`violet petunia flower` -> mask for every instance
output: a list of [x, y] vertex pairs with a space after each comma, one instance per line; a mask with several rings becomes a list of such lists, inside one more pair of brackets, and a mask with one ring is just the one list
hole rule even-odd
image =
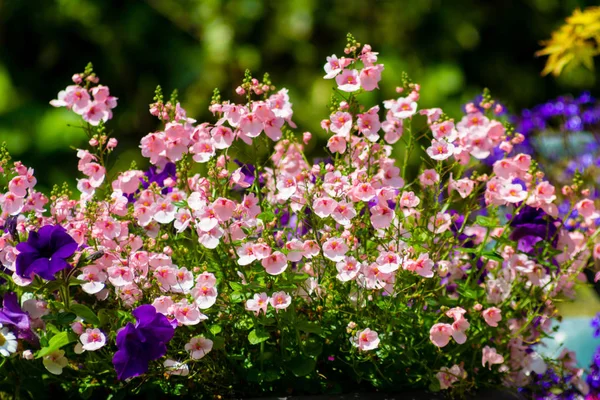
[[552, 240], [551, 244], [556, 247], [558, 237], [556, 224], [557, 220], [544, 212], [543, 210], [534, 208], [529, 206], [524, 206], [520, 211], [510, 222], [510, 226], [513, 228], [510, 239], [518, 242], [518, 250], [527, 253], [531, 253], [538, 242]]
[[148, 365], [150, 361], [155, 360], [165, 355], [167, 351], [166, 345], [172, 338], [174, 334], [174, 328], [170, 321], [162, 313], [157, 313], [153, 305], [143, 305], [136, 308], [132, 313], [137, 320], [137, 324], [129, 323], [118, 332], [116, 340], [118, 351], [114, 354], [113, 363], [119, 380], [123, 380], [129, 378], [141, 375], [148, 371]]
[[163, 188], [162, 193], [166, 194], [173, 190], [165, 186], [165, 181], [167, 178], [176, 179], [176, 166], [173, 162], [168, 162], [163, 168], [160, 172], [157, 172], [157, 167], [153, 164], [144, 174], [147, 180], [141, 179], [142, 188], [147, 189], [152, 183], [156, 183], [159, 187]]
[[70, 265], [66, 260], [74, 254], [78, 246], [74, 239], [70, 236], [62, 226], [56, 225], [47, 225], [36, 231], [30, 231], [27, 242], [18, 243], [16, 247], [20, 253], [17, 255], [16, 264], [16, 272], [18, 276], [28, 279], [32, 279], [35, 274], [46, 280], [54, 280], [57, 272], [70, 267]]
[[38, 343], [38, 339], [31, 329], [30, 324], [30, 315], [23, 311], [18, 301], [17, 296], [14, 292], [7, 292], [2, 299], [2, 306], [0, 309], [0, 326], [14, 327], [18, 338], [26, 340], [32, 344], [37, 345]]

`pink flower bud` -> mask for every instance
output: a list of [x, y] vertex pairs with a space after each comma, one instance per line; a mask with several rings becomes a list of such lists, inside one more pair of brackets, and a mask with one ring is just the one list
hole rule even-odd
[[500, 144], [499, 148], [506, 153], [510, 153], [512, 151], [513, 147], [513, 146], [510, 142], [504, 141]]
[[339, 110], [344, 111], [348, 109], [349, 109], [349, 105], [346, 101], [342, 101], [339, 106]]
[[71, 324], [72, 331], [73, 330], [76, 334], [81, 335], [84, 331], [84, 327], [82, 323], [80, 322], [75, 322]]
[[26, 350], [22, 352], [22, 357], [27, 360], [33, 360], [34, 358], [34, 356], [31, 350]]
[[172, 255], [173, 251], [171, 247], [169, 246], [165, 246], [163, 249], [163, 253], [169, 256]]
[[495, 114], [499, 114], [503, 112], [504, 110], [503, 106], [499, 104], [496, 104], [495, 108], [494, 110]]
[[396, 92], [398, 93], [402, 93], [404, 90], [404, 88], [400, 87], [396, 87]]
[[240, 96], [245, 94], [246, 92], [244, 88], [240, 86], [238, 86], [235, 90], [238, 95], [240, 95]]
[[80, 74], [74, 74], [72, 77], [72, 81], [77, 84], [80, 84], [82, 82], [82, 78]]
[[89, 140], [89, 142], [90, 146], [94, 147], [98, 146], [99, 143], [97, 139], [93, 138]]
[[107, 146], [106, 144], [107, 149], [111, 149], [111, 150], [117, 147], [118, 143], [117, 139], [115, 138], [110, 138], [108, 141]]
[[518, 144], [522, 143], [525, 139], [524, 135], [523, 135], [520, 133], [516, 133], [514, 137], [511, 141], [514, 144]]
[[304, 132], [303, 135], [303, 142], [304, 144], [308, 144], [312, 137], [312, 134], [309, 132]]

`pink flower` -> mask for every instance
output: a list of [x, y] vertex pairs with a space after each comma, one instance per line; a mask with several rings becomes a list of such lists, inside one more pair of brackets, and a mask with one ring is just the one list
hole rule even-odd
[[434, 324], [430, 330], [430, 339], [432, 343], [440, 348], [446, 346], [449, 342], [450, 337], [452, 336], [453, 330], [452, 326], [450, 324], [442, 323]]
[[386, 252], [381, 254], [377, 257], [376, 262], [377, 262], [379, 271], [386, 273], [391, 273], [399, 269], [400, 265], [402, 261], [401, 257], [397, 254], [393, 252]]
[[348, 247], [343, 239], [337, 238], [330, 238], [322, 245], [324, 256], [332, 261], [336, 262], [343, 261], [344, 257], [348, 250]]
[[286, 293], [282, 291], [278, 292], [273, 293], [270, 299], [270, 303], [276, 310], [277, 311], [286, 309], [291, 303], [292, 298]]
[[172, 314], [172, 307], [174, 303], [171, 297], [169, 296], [160, 296], [156, 298], [155, 298], [152, 304], [155, 307], [156, 311], [164, 315], [167, 315]]
[[283, 176], [277, 181], [278, 197], [282, 200], [287, 200], [295, 194], [297, 190], [297, 184], [295, 178], [292, 176]]
[[385, 229], [389, 227], [394, 217], [394, 212], [389, 207], [380, 205], [378, 204], [370, 209], [371, 216], [370, 220], [372, 224], [375, 229]]
[[492, 348], [486, 345], [483, 349], [482, 362], [482, 366], [486, 367], [486, 364], [489, 364], [488, 368], [491, 370], [491, 366], [494, 364], [500, 364], [504, 363], [504, 358], [502, 355], [498, 354], [495, 348]]
[[282, 273], [286, 270], [287, 266], [287, 259], [285, 255], [279, 251], [275, 251], [270, 255], [262, 260], [261, 263], [265, 269], [268, 274], [273, 275], [278, 275]]
[[378, 117], [379, 106], [374, 106], [367, 112], [362, 114], [358, 114], [357, 119], [358, 131], [364, 135], [368, 140], [372, 142], [376, 142], [379, 138], [378, 132], [381, 128], [381, 124]]
[[98, 125], [100, 121], [107, 122], [111, 117], [112, 113], [104, 103], [99, 103], [95, 101], [91, 101], [88, 105], [83, 111], [82, 118], [91, 125], [96, 126]]
[[433, 159], [439, 161], [445, 160], [454, 154], [455, 148], [453, 144], [449, 143], [442, 139], [438, 140], [434, 139], [432, 142], [432, 146], [426, 149], [427, 154]]
[[230, 128], [221, 125], [214, 128], [210, 131], [213, 140], [213, 144], [216, 149], [226, 149], [230, 147], [235, 139], [235, 135]]
[[218, 293], [216, 288], [208, 283], [198, 283], [191, 291], [191, 295], [194, 299], [196, 305], [201, 309], [206, 309], [210, 307], [215, 304], [217, 297]]
[[314, 200], [313, 207], [315, 214], [321, 218], [325, 218], [331, 215], [334, 210], [336, 209], [337, 205], [336, 201], [328, 197], [319, 197]]
[[507, 184], [500, 188], [500, 197], [504, 200], [509, 203], [519, 203], [523, 201], [527, 198], [527, 191], [523, 190], [522, 186], [519, 184]]
[[435, 263], [429, 258], [429, 254], [425, 253], [421, 253], [417, 260], [408, 259], [404, 267], [407, 270], [414, 272], [423, 277], [429, 278], [433, 277], [434, 274], [432, 269]]
[[247, 300], [245, 306], [246, 310], [255, 312], [258, 317], [261, 311], [266, 315], [268, 303], [270, 299], [267, 294], [263, 292], [259, 294], [254, 294], [253, 298]]
[[365, 182], [359, 184], [352, 189], [352, 194], [356, 199], [367, 202], [373, 199], [376, 195], [375, 190], [371, 184]]
[[350, 69], [344, 69], [340, 75], [337, 75], [335, 79], [339, 90], [346, 92], [352, 92], [356, 91], [360, 89], [361, 85], [359, 74], [357, 70], [353, 69], [349, 70]]
[[362, 351], [366, 351], [373, 350], [379, 347], [380, 340], [377, 332], [367, 328], [356, 334], [354, 338], [351, 341], [355, 347]]
[[333, 153], [337, 153], [344, 154], [346, 150], [346, 147], [347, 143], [345, 138], [339, 135], [335, 135], [329, 138], [327, 146], [329, 150]]
[[352, 115], [347, 112], [338, 111], [330, 116], [331, 123], [330, 130], [338, 135], [343, 137], [347, 137], [352, 127]]
[[385, 109], [390, 109], [392, 112], [394, 117], [400, 119], [405, 119], [410, 117], [416, 113], [417, 107], [417, 103], [409, 97], [402, 97], [395, 101], [384, 102]]
[[593, 201], [589, 199], [585, 199], [580, 201], [575, 205], [575, 209], [587, 220], [598, 218], [600, 215], [596, 210], [595, 206]]
[[351, 220], [357, 215], [356, 211], [351, 203], [348, 203], [344, 201], [340, 201], [334, 210], [331, 215], [334, 220], [338, 223], [343, 226], [348, 226], [351, 224]]
[[99, 349], [103, 347], [106, 343], [106, 336], [97, 328], [93, 329], [87, 329], [79, 338], [82, 344], [83, 349], [87, 351], [94, 351]]
[[303, 243], [299, 240], [294, 238], [286, 243], [285, 247], [287, 251], [287, 257], [288, 261], [294, 262], [298, 262], [303, 258], [304, 248]]
[[213, 341], [200, 336], [201, 337], [195, 337], [190, 340], [191, 341], [184, 345], [184, 349], [190, 354], [190, 358], [195, 359], [193, 360], [198, 360], [202, 358], [212, 350], [213, 346]]
[[491, 307], [483, 311], [482, 315], [485, 321], [489, 326], [496, 327], [498, 326], [498, 322], [502, 319], [501, 310], [495, 307]]
[[378, 64], [376, 65], [367, 67], [361, 70], [359, 78], [361, 86], [366, 91], [371, 91], [378, 88], [378, 83], [381, 79], [381, 74], [384, 69], [384, 64]]
[[431, 217], [430, 221], [428, 225], [428, 229], [432, 232], [437, 234], [442, 233], [446, 231], [450, 228], [451, 222], [451, 218], [450, 214], [444, 213], [438, 213], [435, 217]]
[[194, 325], [198, 324], [201, 320], [205, 320], [209, 318], [200, 312], [195, 304], [189, 304], [185, 299], [173, 305], [173, 314], [176, 319], [180, 325]]
[[440, 385], [440, 389], [443, 390], [450, 388], [453, 384], [461, 379], [465, 378], [467, 374], [459, 365], [454, 365], [449, 369], [446, 367], [442, 367], [436, 376], [439, 381]]
[[167, 224], [172, 222], [175, 218], [177, 212], [177, 208], [167, 199], [165, 198], [159, 200], [155, 205], [153, 219], [159, 223], [163, 224]]
[[338, 272], [337, 276], [336, 276], [339, 281], [346, 282], [355, 279], [361, 267], [361, 263], [357, 261], [354, 257], [345, 257], [344, 261], [341, 261], [336, 264], [336, 268]]
[[449, 194], [452, 190], [456, 190], [463, 199], [467, 197], [471, 194], [473, 190], [476, 182], [468, 178], [465, 178], [457, 180], [453, 180], [451, 175], [448, 187]]
[[108, 277], [106, 273], [101, 270], [96, 266], [92, 265], [85, 267], [81, 269], [82, 274], [78, 275], [76, 279], [88, 282], [82, 283], [81, 286], [83, 291], [89, 294], [95, 294], [99, 292], [103, 289], [105, 285], [104, 283]]
[[416, 196], [414, 192], [410, 191], [406, 192], [403, 192], [400, 198], [399, 204], [401, 207], [412, 208], [417, 207], [420, 203], [420, 199]]
[[323, 79], [331, 79], [335, 77], [347, 66], [351, 64], [353, 60], [343, 57], [338, 59], [336, 55], [332, 55], [331, 57], [327, 57], [327, 62], [324, 67], [326, 74]]

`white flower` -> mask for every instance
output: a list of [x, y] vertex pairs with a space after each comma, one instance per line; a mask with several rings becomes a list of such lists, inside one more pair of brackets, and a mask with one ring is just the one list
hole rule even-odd
[[57, 350], [43, 357], [43, 364], [48, 371], [53, 374], [58, 375], [62, 374], [63, 367], [67, 367], [68, 361], [64, 356], [65, 352], [62, 350]]
[[17, 341], [15, 335], [8, 330], [8, 328], [4, 327], [0, 323], [0, 355], [7, 357], [12, 353], [16, 352], [17, 346]]
[[167, 370], [166, 372], [171, 375], [176, 375], [187, 376], [189, 373], [189, 369], [188, 365], [171, 359], [168, 359], [164, 361], [163, 365]]

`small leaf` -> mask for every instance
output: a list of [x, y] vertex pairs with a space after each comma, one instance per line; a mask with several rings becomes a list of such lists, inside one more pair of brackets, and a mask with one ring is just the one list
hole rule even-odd
[[76, 340], [76, 337], [71, 336], [66, 332], [60, 332], [52, 337], [49, 342], [47, 347], [43, 348], [37, 353], [36, 358], [40, 358], [55, 351], [68, 344]]
[[75, 314], [81, 318], [86, 322], [96, 325], [100, 325], [100, 320], [92, 310], [88, 307], [82, 304], [72, 304], [70, 308]]
[[261, 220], [269, 222], [273, 220], [275, 218], [275, 214], [272, 212], [268, 210], [266, 211], [264, 211], [257, 215], [257, 218], [261, 219]]
[[178, 201], [171, 203], [177, 207], [182, 208], [180, 207], [185, 207], [187, 206], [187, 202], [183, 200], [182, 201]]
[[292, 359], [289, 365], [289, 367], [292, 372], [296, 377], [300, 377], [305, 376], [311, 373], [315, 369], [316, 363], [314, 359], [307, 357], [300, 356]]
[[249, 342], [253, 345], [261, 343], [269, 339], [270, 335], [265, 331], [261, 329], [254, 329], [248, 334], [248, 338]]
[[233, 291], [238, 292], [242, 292], [244, 289], [243, 285], [237, 282], [229, 282], [229, 285]]
[[486, 217], [480, 215], [476, 217], [476, 219], [475, 223], [483, 227], [488, 227], [493, 228], [497, 227], [497, 224], [492, 218]]
[[219, 325], [213, 325], [209, 328], [210, 330], [210, 331], [213, 335], [217, 335], [218, 334], [222, 331], [222, 327]]
[[296, 327], [300, 330], [304, 332], [319, 334], [322, 332], [321, 328], [318, 322], [313, 322], [305, 320], [300, 320], [302, 321], [297, 322]]

